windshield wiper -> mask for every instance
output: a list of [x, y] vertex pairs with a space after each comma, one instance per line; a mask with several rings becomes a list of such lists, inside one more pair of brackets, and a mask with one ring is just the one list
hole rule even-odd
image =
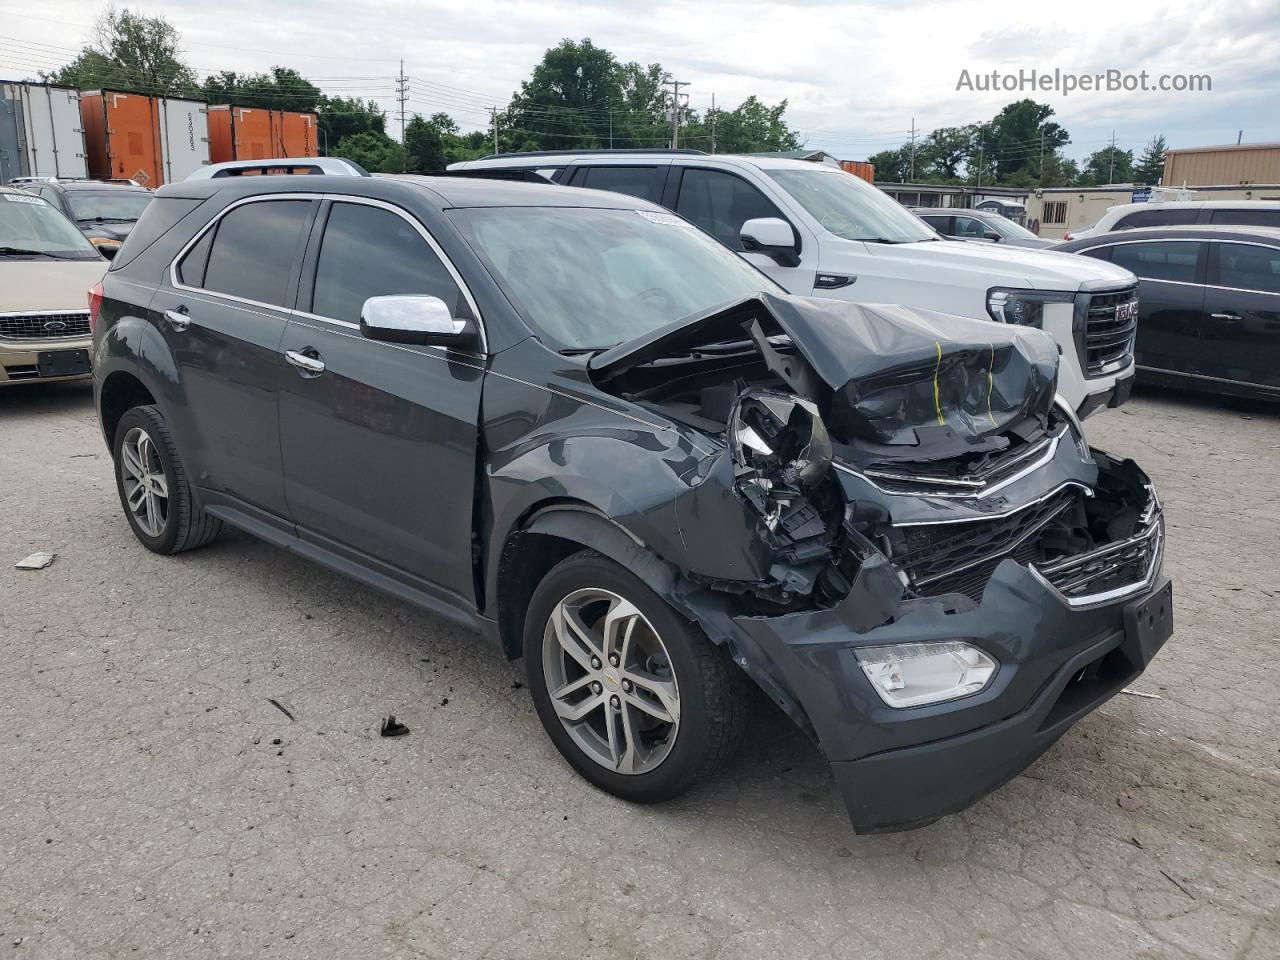
[[0, 256], [37, 256], [48, 257], [54, 259], [60, 259], [53, 254], [44, 251], [8, 246], [0, 246]]

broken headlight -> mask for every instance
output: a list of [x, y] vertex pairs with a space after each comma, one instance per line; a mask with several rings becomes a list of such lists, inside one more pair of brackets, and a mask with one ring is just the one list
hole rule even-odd
[[806, 502], [805, 491], [823, 479], [832, 464], [832, 443], [814, 403], [791, 395], [751, 390], [741, 396], [732, 411], [729, 426], [729, 440], [739, 489], [761, 515], [770, 530], [775, 530], [784, 519], [795, 520], [797, 511], [807, 511], [803, 526], [816, 525], [816, 533], [822, 533], [826, 526]]
[[1044, 305], [1048, 303], [1074, 303], [1074, 294], [1065, 292], [1003, 288], [996, 287], [989, 290], [987, 296], [987, 307], [992, 318], [998, 322], [1038, 328], [1043, 328]]
[[950, 640], [857, 648], [854, 652], [864, 672], [880, 697], [889, 707], [902, 708], [943, 702], [978, 693], [988, 685], [998, 668], [998, 662], [973, 644], [959, 640]]

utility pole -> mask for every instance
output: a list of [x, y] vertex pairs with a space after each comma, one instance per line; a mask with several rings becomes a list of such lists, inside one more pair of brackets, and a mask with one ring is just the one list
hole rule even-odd
[[673, 88], [672, 105], [672, 133], [671, 148], [678, 150], [680, 87], [692, 85], [688, 82], [673, 80], [663, 82], [665, 87], [666, 84], [671, 84]]
[[611, 150], [614, 148], [612, 108], [610, 104], [609, 111], [609, 149]]
[[405, 134], [405, 107], [408, 97], [408, 82], [404, 72], [404, 61], [401, 59], [399, 74], [397, 79], [396, 98], [399, 104], [400, 123], [401, 131], [401, 143], [404, 144]]
[[1109, 153], [1109, 163], [1108, 186], [1114, 182], [1114, 166], [1116, 143], [1115, 131], [1113, 130]]
[[981, 183], [981, 178], [983, 163], [984, 144], [985, 134], [985, 125], [980, 127], [980, 136], [979, 153], [977, 173], [976, 184], [976, 188], [980, 189]]
[[1243, 130], [1242, 129], [1238, 131], [1237, 145], [1239, 145], [1242, 143]]
[[711, 94], [711, 125], [710, 129], [711, 143], [711, 153], [716, 154], [716, 122], [717, 118], [715, 102], [715, 93]]
[[915, 170], [915, 128], [914, 117], [911, 121], [910, 160], [910, 171], [909, 182], [915, 183], [914, 168]]
[[1041, 186], [1043, 186], [1044, 180], [1044, 134], [1043, 129], [1040, 132], [1040, 154], [1039, 177], [1039, 182]]
[[490, 108], [491, 114], [494, 151], [495, 155], [500, 152], [499, 145], [496, 106]]

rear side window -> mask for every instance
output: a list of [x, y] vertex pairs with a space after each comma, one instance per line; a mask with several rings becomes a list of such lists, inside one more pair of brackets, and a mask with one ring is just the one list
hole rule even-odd
[[[300, 252], [301, 240], [313, 200], [274, 200], [253, 202], [232, 210], [219, 220], [209, 249], [201, 287], [207, 290], [275, 306], [285, 306], [289, 281]], [[200, 250], [198, 243], [183, 261], [179, 271], [184, 278], [188, 274], [187, 259]]]
[[1266, 246], [1248, 244], [1220, 243], [1218, 247], [1218, 282], [1221, 286], [1272, 293], [1280, 293], [1280, 249]]
[[1112, 246], [1103, 246], [1085, 250], [1074, 251], [1082, 255], [1101, 260], [1108, 261], [1112, 261], [1113, 252], [1116, 248]]
[[948, 216], [925, 216], [922, 219], [931, 226], [944, 235], [951, 235], [952, 231], [951, 222], [952, 218]]
[[1198, 257], [1203, 243], [1180, 242], [1150, 242], [1118, 244], [1113, 249], [1112, 262], [1131, 271], [1139, 277], [1144, 279], [1194, 283], [1196, 279], [1196, 269]]
[[1242, 225], [1280, 227], [1280, 209], [1215, 209], [1210, 212], [1209, 222], [1215, 224]]
[[718, 171], [698, 169], [686, 169], [683, 174], [676, 211], [734, 250], [743, 250], [740, 235], [741, 226], [748, 220], [759, 218], [782, 218], [782, 214], [758, 189], [739, 177]]
[[413, 226], [401, 216], [386, 209], [360, 204], [335, 202], [329, 214], [318, 259], [311, 312], [320, 316], [357, 323], [360, 319], [364, 302], [368, 297], [401, 294], [422, 294], [440, 297], [456, 316], [469, 315], [459, 289], [441, 260]]
[[580, 169], [586, 171], [574, 179], [574, 185], [622, 193], [657, 203], [660, 199], [665, 176], [666, 167], [647, 166], [621, 167], [599, 166], [588, 166]]
[[1116, 223], [1113, 229], [1119, 230], [1143, 227], [1185, 224], [1192, 224], [1196, 222], [1198, 214], [1198, 210], [1194, 208], [1167, 208], [1138, 211], [1124, 216]]

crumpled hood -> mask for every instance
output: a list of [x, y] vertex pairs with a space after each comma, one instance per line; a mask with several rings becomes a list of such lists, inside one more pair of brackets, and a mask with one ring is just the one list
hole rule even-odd
[[[798, 393], [817, 402], [832, 435], [845, 442], [904, 449], [930, 444], [929, 456], [945, 455], [940, 447], [957, 453], [986, 437], [1014, 427], [1032, 417], [1047, 417], [1056, 391], [1058, 351], [1051, 337], [1040, 331], [905, 307], [761, 293], [679, 321], [594, 356], [588, 364], [594, 378], [603, 383], [639, 365], [665, 357], [687, 356], [703, 348], [752, 336], [770, 369]], [[798, 364], [784, 342], [769, 338], [786, 335], [807, 364]]]

